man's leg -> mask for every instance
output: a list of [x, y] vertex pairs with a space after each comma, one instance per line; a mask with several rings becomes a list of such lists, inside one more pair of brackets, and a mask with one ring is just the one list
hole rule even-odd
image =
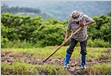
[[76, 45], [78, 41], [74, 40], [76, 39], [71, 39], [71, 42], [69, 47], [66, 52], [66, 57], [64, 63], [64, 67], [67, 68], [68, 68], [68, 65], [73, 51], [75, 46], [76, 46]]
[[81, 68], [84, 68], [82, 69], [86, 68], [86, 55], [87, 53], [86, 48], [87, 44], [87, 40], [80, 42], [81, 50], [80, 54], [81, 52]]

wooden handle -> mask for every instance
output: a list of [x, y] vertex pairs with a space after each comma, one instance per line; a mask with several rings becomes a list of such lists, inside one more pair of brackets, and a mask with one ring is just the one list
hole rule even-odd
[[61, 45], [56, 48], [54, 52], [45, 59], [44, 58], [43, 63], [47, 61], [50, 57], [58, 51], [64, 44], [68, 42], [70, 38], [82, 29], [82, 27], [79, 27], [76, 31], [71, 34]]

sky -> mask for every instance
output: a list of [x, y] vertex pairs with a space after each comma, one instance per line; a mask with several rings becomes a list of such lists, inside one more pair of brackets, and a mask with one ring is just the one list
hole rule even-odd
[[[88, 2], [95, 1], [111, 1], [109, 0], [0, 0], [3, 2], [1, 4], [5, 3], [11, 6], [18, 6], [18, 4], [21, 8], [21, 6], [25, 6], [30, 7], [31, 5], [34, 6], [39, 6], [37, 5], [41, 6], [39, 5], [43, 6], [49, 4], [55, 4], [55, 2], [61, 2], [59, 3], [64, 2], [70, 2], [70, 1], [74, 2], [78, 1], [78, 2], [82, 1], [80, 2], [85, 1], [83, 2], [90, 1]], [[37, 3], [37, 4], [36, 5], [36, 3]]]
[[[82, 1], [76, 0], [2, 0], [2, 4], [4, 4], [4, 3], [9, 6], [11, 7], [12, 6], [27, 7], [34, 8], [38, 9], [38, 8], [42, 10], [42, 11], [47, 13], [48, 15], [55, 16], [59, 16], [59, 17], [61, 16], [65, 18], [65, 16], [67, 16], [71, 13], [69, 12], [71, 12], [76, 9], [78, 9], [82, 11], [87, 13], [87, 14], [91, 16], [91, 15], [91, 11], [92, 11], [95, 13], [92, 13], [92, 14], [96, 15], [100, 15], [98, 14], [104, 12], [108, 11], [106, 12], [110, 11], [110, 6], [109, 2], [101, 2], [102, 1], [99, 2], [95, 2], [96, 0], [80, 0]], [[79, 5], [85, 5], [83, 7], [81, 6], [79, 9]], [[65, 15], [64, 17], [62, 13], [64, 10], [64, 15]], [[89, 9], [89, 14], [87, 10], [87, 9]], [[95, 9], [94, 6], [97, 6], [98, 8], [95, 7]], [[93, 9], [88, 8], [90, 7], [93, 8]], [[111, 1], [109, 0], [105, 0], [106, 1]], [[98, 11], [96, 12], [93, 11]], [[77, 5], [78, 3], [78, 7]], [[100, 0], [98, 0], [97, 0], [98, 1]], [[103, 0], [102, 0], [103, 1], [105, 1]]]
[[4, 2], [9, 1], [19, 1], [30, 2], [34, 1], [35, 2], [50, 2], [61, 1], [59, 2], [64, 1], [64, 2], [67, 1], [112, 1], [110, 0], [0, 0], [2, 1], [6, 1]]

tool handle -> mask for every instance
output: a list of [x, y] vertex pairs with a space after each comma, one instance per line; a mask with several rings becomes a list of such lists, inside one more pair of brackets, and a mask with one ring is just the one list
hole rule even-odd
[[43, 63], [45, 62], [54, 54], [67, 42], [68, 42], [70, 38], [82, 29], [82, 27], [79, 27], [76, 31], [71, 34], [61, 45], [56, 48], [54, 52], [45, 59], [44, 58]]

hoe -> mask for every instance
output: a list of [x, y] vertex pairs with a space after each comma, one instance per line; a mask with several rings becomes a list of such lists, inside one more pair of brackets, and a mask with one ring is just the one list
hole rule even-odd
[[52, 56], [63, 46], [70, 40], [70, 38], [82, 29], [82, 27], [78, 27], [77, 30], [72, 33], [62, 44], [55, 49], [53, 53], [48, 56], [47, 58], [42, 61], [44, 63]]

